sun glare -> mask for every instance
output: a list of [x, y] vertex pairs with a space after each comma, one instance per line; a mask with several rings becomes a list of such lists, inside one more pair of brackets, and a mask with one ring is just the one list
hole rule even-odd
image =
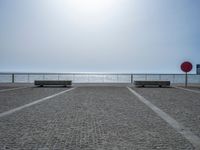
[[75, 20], [73, 21], [84, 22], [94, 22], [98, 23], [100, 20], [100, 22], [105, 21], [108, 17], [108, 16], [112, 15], [113, 11], [116, 7], [116, 1], [118, 0], [67, 0], [66, 3], [68, 10], [69, 8], [71, 19]]
[[94, 13], [104, 13], [106, 11], [110, 11], [108, 10], [112, 9], [113, 3], [114, 5], [114, 0], [68, 0], [67, 2], [68, 4], [72, 9], [81, 13], [87, 14]]

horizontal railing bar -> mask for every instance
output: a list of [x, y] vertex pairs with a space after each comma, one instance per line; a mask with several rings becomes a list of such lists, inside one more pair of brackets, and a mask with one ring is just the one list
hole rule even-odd
[[[169, 73], [29, 73], [31, 72], [23, 73], [8, 73], [0, 72], [0, 75], [13, 75], [11, 74], [20, 75], [186, 75], [183, 73], [171, 73], [173, 74]], [[193, 74], [187, 74], [190, 75], [195, 75], [200, 76], [200, 75], [195, 74], [191, 73]]]

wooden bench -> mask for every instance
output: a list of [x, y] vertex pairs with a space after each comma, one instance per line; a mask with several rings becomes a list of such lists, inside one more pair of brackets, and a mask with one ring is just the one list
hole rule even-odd
[[135, 86], [137, 87], [141, 86], [142, 87], [149, 86], [153, 86], [166, 87], [170, 86], [170, 81], [134, 81]]
[[34, 84], [37, 86], [39, 86], [43, 87], [45, 85], [61, 85], [67, 87], [67, 86], [71, 86], [72, 85], [72, 81], [68, 80], [35, 80]]

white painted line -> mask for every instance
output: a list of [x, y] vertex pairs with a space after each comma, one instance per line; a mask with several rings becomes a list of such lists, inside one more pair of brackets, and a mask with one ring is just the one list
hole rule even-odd
[[183, 90], [195, 93], [200, 94], [200, 91], [194, 90], [189, 89], [175, 86], [173, 86], [174, 88]]
[[20, 87], [16, 88], [4, 89], [0, 90], [0, 92], [3, 92], [16, 90], [30, 88], [28, 87]]
[[194, 134], [187, 128], [185, 127], [170, 116], [166, 113], [154, 105], [149, 101], [135, 91], [129, 87], [127, 87], [129, 91], [133, 93], [138, 99], [150, 108], [160, 117], [176, 130], [178, 132], [184, 136], [187, 140], [189, 140], [192, 145], [198, 150], [200, 150], [200, 138]]
[[11, 114], [21, 110], [23, 109], [39, 103], [50, 99], [65, 93], [75, 89], [76, 88], [73, 88], [66, 90], [55, 94], [41, 99], [35, 101], [24, 105], [10, 110], [2, 113], [0, 113], [0, 118]]

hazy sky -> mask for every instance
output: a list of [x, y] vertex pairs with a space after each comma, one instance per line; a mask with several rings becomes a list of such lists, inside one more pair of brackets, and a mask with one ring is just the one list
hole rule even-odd
[[[200, 62], [200, 0], [0, 0], [0, 72], [115, 72], [138, 73], [180, 73], [179, 65], [186, 60], [190, 61], [195, 65]], [[195, 73], [195, 66], [192, 72]]]

